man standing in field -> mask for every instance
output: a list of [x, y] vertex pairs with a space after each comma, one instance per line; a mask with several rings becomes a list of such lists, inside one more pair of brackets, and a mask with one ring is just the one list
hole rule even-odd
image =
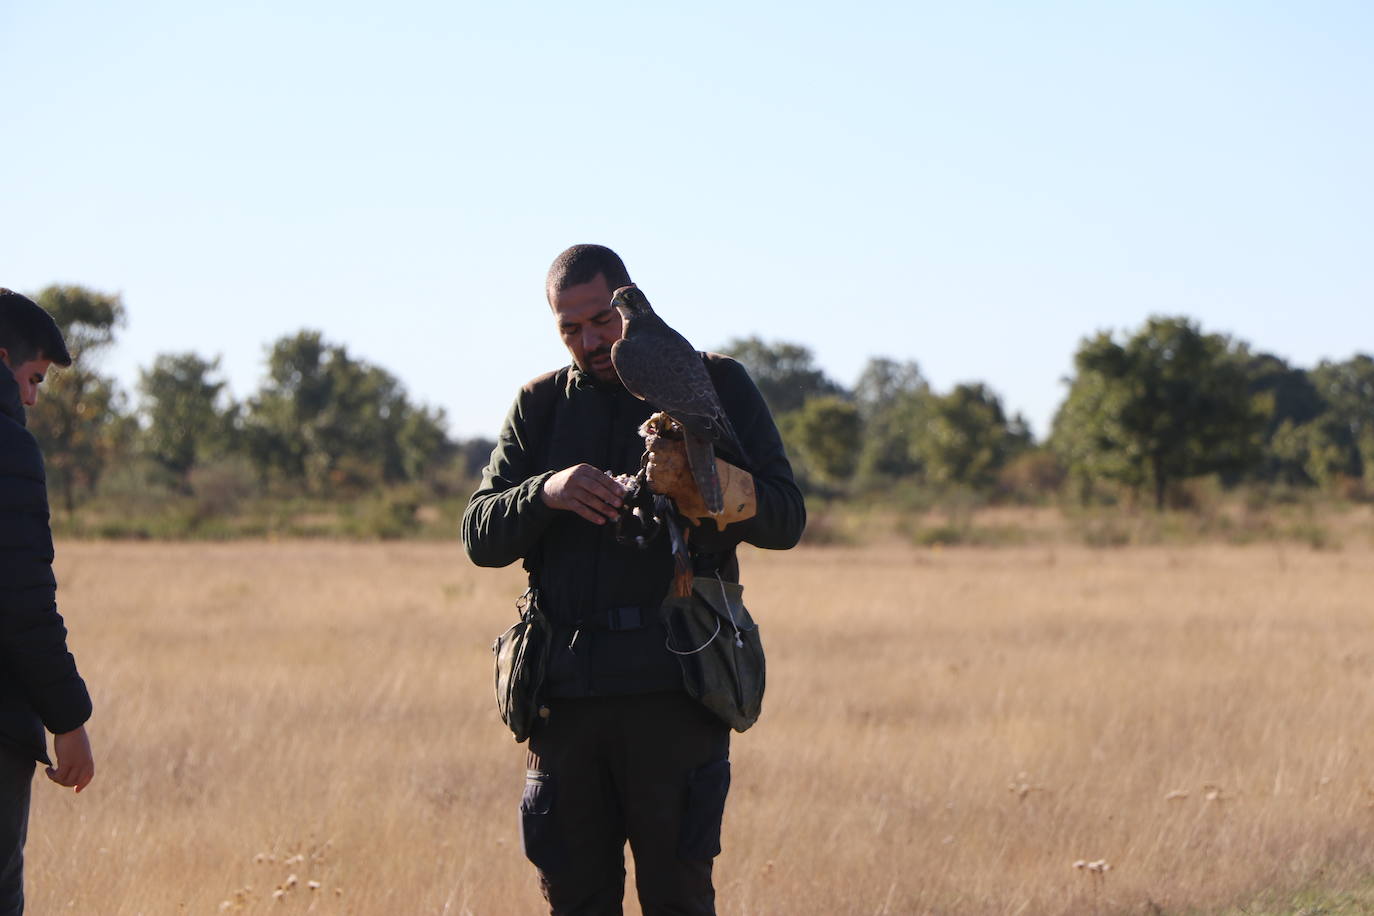
[[[730, 778], [728, 726], [685, 693], [679, 661], [666, 646], [667, 634], [658, 612], [672, 581], [675, 566], [665, 537], [642, 549], [618, 542], [612, 528], [627, 491], [610, 474], [635, 474], [645, 445], [637, 430], [653, 409], [624, 390], [610, 360], [611, 345], [623, 336], [622, 318], [611, 304], [612, 291], [632, 282], [619, 256], [602, 245], [577, 245], [558, 255], [546, 277], [546, 296], [573, 364], [541, 376], [523, 386], [501, 430], [497, 446], [463, 518], [463, 536], [468, 555], [480, 566], [501, 567], [522, 559], [554, 630], [543, 707], [531, 735], [521, 816], [525, 853], [537, 868], [552, 914], [619, 914], [624, 894], [624, 846], [628, 840], [635, 859], [638, 895], [644, 914], [714, 914], [712, 870]], [[738, 582], [737, 544], [780, 550], [796, 545], [805, 524], [805, 507], [768, 408], [742, 366], [727, 357], [706, 353], [702, 359], [751, 464], [753, 503], [737, 514], [702, 521], [691, 533], [695, 573]], [[739, 465], [741, 456], [721, 455]]]
[[[66, 630], [56, 608], [53, 552], [42, 455], [26, 424], [25, 408], [34, 406], [40, 386], [52, 364], [69, 367], [71, 359], [59, 328], [46, 311], [24, 296], [0, 288], [0, 359], [9, 371], [0, 372], [0, 569], [0, 767], [0, 916], [23, 913], [23, 851], [26, 838], [31, 785], [36, 760], [47, 764], [46, 774], [53, 782], [82, 792], [95, 775], [92, 754], [84, 726], [91, 713], [91, 702], [66, 643]], [[45, 730], [54, 733], [55, 768], [48, 756]]]

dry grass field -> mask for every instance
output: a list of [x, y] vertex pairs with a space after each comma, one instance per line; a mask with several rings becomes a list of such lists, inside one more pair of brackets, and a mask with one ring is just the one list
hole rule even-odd
[[[832, 547], [743, 556], [747, 601], [763, 628], [771, 679], [763, 720], [734, 743], [735, 776], [717, 879], [721, 914], [1009, 914], [1218, 912], [1255, 901], [1265, 889], [1356, 886], [1374, 872], [1374, 557], [1365, 541], [1331, 552], [1284, 544], [1106, 549], [1058, 546], [922, 550], [908, 546]], [[523, 753], [496, 719], [490, 688], [490, 639], [512, 619], [519, 572], [472, 569], [456, 544], [235, 543], [192, 544], [60, 543], [60, 600], [98, 707], [91, 728], [99, 770], [92, 788], [77, 798], [37, 780], [28, 867], [31, 913], [172, 914], [180, 913], [517, 914], [543, 912], [519, 846], [516, 807], [523, 783]], [[1109, 871], [1074, 867], [1075, 861], [1110, 864]]]

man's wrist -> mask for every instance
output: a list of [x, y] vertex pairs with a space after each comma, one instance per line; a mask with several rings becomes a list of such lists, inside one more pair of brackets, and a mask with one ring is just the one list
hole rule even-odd
[[527, 483], [528, 495], [522, 502], [531, 507], [535, 507], [533, 511], [551, 513], [556, 510], [549, 504], [545, 491], [546, 484], [554, 475], [555, 471], [547, 471], [530, 479]]

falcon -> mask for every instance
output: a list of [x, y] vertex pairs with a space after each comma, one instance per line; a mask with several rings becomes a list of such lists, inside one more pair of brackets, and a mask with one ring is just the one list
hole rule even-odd
[[741, 460], [748, 461], [724, 409], [699, 353], [684, 337], [665, 323], [653, 310], [643, 292], [634, 284], [616, 289], [610, 302], [624, 318], [624, 336], [611, 347], [611, 361], [622, 383], [630, 393], [665, 413], [683, 427], [686, 453], [692, 474], [707, 510], [715, 516], [723, 512], [723, 497], [715, 460], [715, 445], [720, 444]]

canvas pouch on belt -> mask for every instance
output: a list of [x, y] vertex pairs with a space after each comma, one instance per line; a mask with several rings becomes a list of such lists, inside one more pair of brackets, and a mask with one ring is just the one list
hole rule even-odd
[[691, 595], [683, 597], [669, 597], [660, 610], [668, 632], [667, 647], [680, 660], [686, 692], [700, 702], [737, 732], [746, 731], [759, 718], [765, 685], [765, 658], [758, 629], [742, 600], [743, 586], [714, 576], [694, 576]]
[[494, 685], [498, 710], [503, 721], [511, 730], [517, 742], [523, 742], [529, 737], [538, 712], [552, 638], [551, 628], [547, 619], [539, 609], [537, 588], [531, 587], [521, 596], [516, 605], [520, 620], [497, 638], [492, 647], [494, 658]]

